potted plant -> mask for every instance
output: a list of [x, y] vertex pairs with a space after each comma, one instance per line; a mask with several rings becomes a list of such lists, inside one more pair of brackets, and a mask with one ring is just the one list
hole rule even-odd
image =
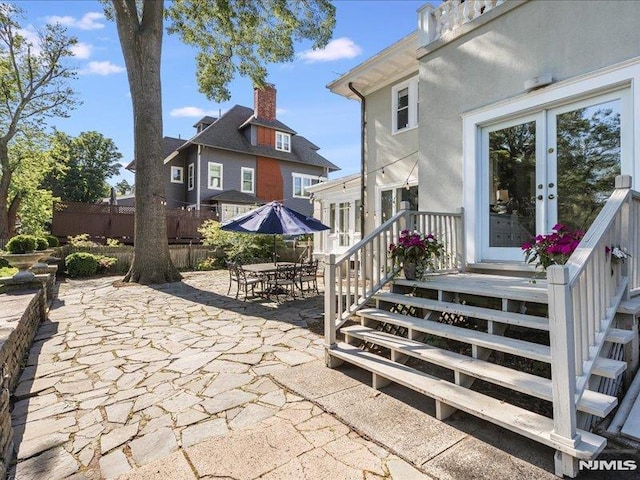
[[29, 235], [17, 235], [9, 240], [6, 246], [8, 253], [3, 255], [10, 265], [20, 270], [12, 277], [17, 280], [26, 281], [33, 280], [34, 274], [28, 270], [37, 260], [43, 256], [43, 251], [37, 251], [38, 242], [36, 237]]
[[424, 235], [416, 231], [403, 230], [400, 234], [397, 243], [391, 243], [388, 248], [389, 255], [394, 261], [402, 266], [404, 273], [406, 279], [413, 280], [418, 276], [418, 272], [423, 272], [429, 270], [435, 270], [438, 262], [444, 255], [445, 249], [444, 244], [438, 241], [434, 234], [430, 234]]
[[564, 265], [577, 247], [584, 234], [583, 230], [573, 230], [563, 224], [558, 224], [553, 227], [551, 234], [537, 236], [529, 242], [524, 243], [521, 247], [525, 254], [525, 262], [529, 264], [535, 263], [536, 269], [541, 269], [544, 273], [548, 267], [552, 265]]

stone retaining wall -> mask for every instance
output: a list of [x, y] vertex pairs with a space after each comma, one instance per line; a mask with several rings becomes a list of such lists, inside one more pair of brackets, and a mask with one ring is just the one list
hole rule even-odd
[[13, 435], [11, 427], [11, 416], [10, 393], [16, 385], [22, 368], [23, 361], [32, 343], [38, 327], [45, 318], [46, 314], [46, 287], [50, 282], [37, 282], [33, 289], [34, 283], [25, 289], [9, 291], [0, 295], [0, 478], [6, 478], [8, 464], [13, 456]]

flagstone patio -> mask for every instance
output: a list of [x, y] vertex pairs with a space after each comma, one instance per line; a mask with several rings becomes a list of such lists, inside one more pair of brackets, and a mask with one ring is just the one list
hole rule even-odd
[[172, 479], [223, 478], [251, 479], [302, 478], [427, 478], [398, 457], [362, 437], [317, 406], [275, 383], [269, 375], [309, 363], [317, 365], [323, 355], [322, 338], [308, 327], [321, 321], [322, 297], [307, 298], [281, 304], [237, 301], [227, 297], [227, 272], [187, 273], [184, 282], [157, 287], [131, 286], [113, 287], [115, 277], [63, 282], [47, 321], [41, 325], [14, 395], [13, 426], [18, 460], [10, 476], [20, 480], [72, 478]]

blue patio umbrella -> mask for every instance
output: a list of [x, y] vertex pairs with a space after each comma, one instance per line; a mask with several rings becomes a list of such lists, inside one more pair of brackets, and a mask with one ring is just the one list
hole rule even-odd
[[276, 259], [276, 234], [295, 235], [307, 234], [329, 229], [329, 227], [323, 224], [318, 220], [291, 209], [278, 202], [273, 201], [266, 204], [255, 209], [235, 217], [221, 225], [221, 230], [246, 233], [269, 234], [274, 234], [274, 263]]

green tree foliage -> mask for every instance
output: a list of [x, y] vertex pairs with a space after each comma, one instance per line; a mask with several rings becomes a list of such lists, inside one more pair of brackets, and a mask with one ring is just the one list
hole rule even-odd
[[120, 195], [126, 195], [132, 193], [133, 189], [133, 186], [129, 184], [129, 182], [125, 179], [123, 179], [115, 185], [116, 192]]
[[40, 236], [46, 232], [51, 221], [54, 197], [49, 190], [41, 188], [41, 184], [44, 178], [54, 168], [54, 161], [48, 153], [49, 145], [49, 137], [40, 132], [31, 132], [31, 134], [16, 138], [9, 147], [9, 166], [12, 172], [12, 179], [8, 193], [8, 198], [11, 205], [18, 205], [14, 215], [9, 218], [11, 225], [18, 224], [20, 232]]
[[200, 91], [210, 99], [228, 101], [231, 95], [226, 85], [238, 74], [249, 77], [256, 86], [263, 86], [267, 75], [265, 63], [288, 62], [295, 58], [294, 42], [302, 40], [312, 40], [312, 48], [323, 48], [330, 40], [335, 23], [335, 8], [329, 0], [266, 0], [256, 1], [234, 0], [174, 0], [167, 9], [167, 17], [173, 22], [168, 28], [169, 33], [178, 33], [184, 42], [199, 49], [196, 72]]
[[131, 91], [134, 119], [145, 119], [135, 121], [134, 134], [136, 169], [136, 199], [135, 256], [130, 270], [123, 280], [141, 283], [160, 283], [179, 279], [180, 275], [171, 263], [166, 238], [166, 219], [164, 213], [164, 182], [161, 145], [162, 139], [162, 119], [160, 61], [165, 14], [170, 21], [169, 32], [179, 34], [186, 43], [198, 47], [198, 81], [200, 89], [208, 98], [225, 99], [231, 95], [226, 86], [237, 74], [250, 77], [256, 85], [263, 86], [267, 75], [265, 63], [291, 61], [294, 57], [293, 41], [305, 39], [311, 40], [314, 47], [323, 47], [328, 43], [335, 21], [335, 9], [329, 0], [263, 0], [259, 1], [235, 0], [173, 0], [165, 12], [164, 2], [156, 0], [111, 0], [106, 9], [107, 15], [115, 18]]
[[118, 173], [121, 166], [117, 161], [122, 157], [112, 140], [95, 131], [81, 133], [78, 137], [73, 137], [61, 132], [55, 133], [51, 155], [55, 162], [56, 169], [48, 174], [43, 183], [43, 187], [50, 190], [54, 196], [60, 197], [63, 201], [70, 201], [91, 203], [109, 195], [110, 189], [107, 180]]
[[[68, 116], [68, 111], [77, 105], [74, 93], [67, 83], [76, 75], [67, 61], [73, 56], [71, 49], [77, 42], [75, 38], [67, 36], [64, 28], [59, 25], [48, 25], [38, 33], [38, 40], [34, 43], [29, 42], [20, 32], [21, 27], [18, 21], [22, 15], [22, 10], [14, 4], [0, 4], [0, 238], [7, 238], [14, 233], [16, 219], [22, 203], [25, 199], [24, 189], [12, 187], [13, 176], [18, 164], [10, 160], [10, 148], [13, 142], [26, 138], [29, 132], [44, 131], [48, 118]], [[10, 188], [14, 194], [10, 198]]]

